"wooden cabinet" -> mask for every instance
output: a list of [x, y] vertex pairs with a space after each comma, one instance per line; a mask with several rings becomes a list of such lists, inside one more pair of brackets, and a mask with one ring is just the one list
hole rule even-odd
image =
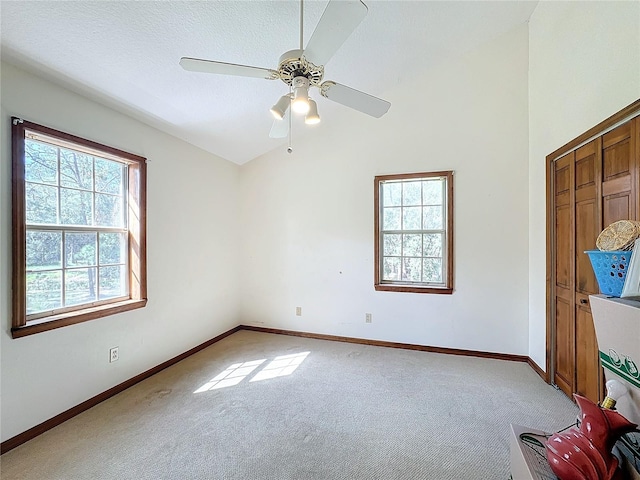
[[599, 293], [599, 288], [588, 257], [583, 251], [597, 248], [595, 242], [602, 228], [620, 219], [637, 219], [640, 212], [638, 189], [640, 168], [640, 100], [547, 157], [548, 204], [547, 217], [548, 294], [547, 317], [547, 371], [551, 373], [550, 380], [569, 396], [578, 393], [594, 401], [601, 400], [603, 388], [603, 374], [599, 364], [598, 349], [588, 295]]

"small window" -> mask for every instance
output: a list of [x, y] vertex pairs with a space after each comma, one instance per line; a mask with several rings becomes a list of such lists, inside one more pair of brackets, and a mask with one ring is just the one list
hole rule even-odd
[[146, 162], [144, 158], [13, 117], [13, 336], [18, 337], [146, 306], [145, 194], [146, 178]]
[[453, 290], [453, 171], [377, 176], [375, 182], [375, 290], [425, 293], [451, 294]]

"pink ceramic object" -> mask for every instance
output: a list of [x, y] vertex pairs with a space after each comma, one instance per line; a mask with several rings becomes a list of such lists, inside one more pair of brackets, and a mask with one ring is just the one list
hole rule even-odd
[[547, 459], [556, 476], [561, 480], [617, 480], [622, 478], [617, 459], [611, 452], [615, 443], [620, 436], [635, 429], [637, 425], [630, 422], [617, 412], [600, 407], [581, 395], [574, 395], [580, 409], [581, 424], [579, 429], [573, 427], [565, 432], [555, 434], [548, 439], [546, 446]]

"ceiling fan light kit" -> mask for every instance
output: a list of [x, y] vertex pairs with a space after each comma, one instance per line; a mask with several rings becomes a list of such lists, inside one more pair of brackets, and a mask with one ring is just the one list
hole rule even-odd
[[377, 118], [385, 114], [390, 107], [390, 103], [386, 101], [332, 81], [322, 82], [324, 75], [324, 66], [351, 34], [367, 14], [368, 8], [361, 0], [330, 0], [305, 49], [303, 49], [303, 0], [300, 1], [300, 48], [288, 51], [280, 56], [278, 70], [185, 57], [181, 58], [180, 65], [187, 71], [260, 78], [271, 80], [280, 79], [291, 88], [290, 93], [282, 96], [270, 110], [276, 119], [270, 134], [270, 138], [283, 138], [290, 134], [290, 115], [286, 115], [289, 108], [294, 112], [305, 116], [305, 124], [318, 124], [320, 120], [316, 102], [309, 97], [310, 86], [318, 88], [322, 96], [328, 99]]
[[297, 113], [305, 115], [309, 112], [310, 105], [309, 104], [309, 96], [308, 92], [309, 86], [309, 80], [304, 76], [296, 76], [293, 80], [293, 91], [294, 91], [292, 103], [292, 110]]
[[313, 100], [309, 98], [309, 111], [305, 117], [305, 124], [310, 125], [318, 124], [321, 120], [317, 110], [317, 103]]
[[291, 100], [291, 94], [284, 94], [273, 107], [271, 107], [270, 111], [277, 120], [282, 120], [284, 117], [286, 112], [289, 107]]

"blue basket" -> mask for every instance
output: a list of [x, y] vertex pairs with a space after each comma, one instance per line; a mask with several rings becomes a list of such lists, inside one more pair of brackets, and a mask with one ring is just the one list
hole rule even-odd
[[628, 268], [632, 254], [632, 251], [606, 251], [593, 250], [584, 252], [589, 255], [589, 257], [602, 294], [620, 298], [622, 292]]

